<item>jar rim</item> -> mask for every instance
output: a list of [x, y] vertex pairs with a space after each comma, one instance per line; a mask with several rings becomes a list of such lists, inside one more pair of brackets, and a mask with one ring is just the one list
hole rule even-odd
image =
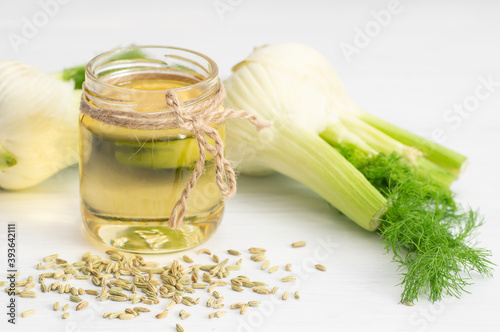
[[180, 87], [171, 89], [157, 90], [141, 90], [141, 93], [163, 93], [169, 90], [177, 93], [180, 92], [189, 90], [218, 79], [218, 66], [211, 58], [202, 53], [189, 49], [180, 47], [170, 46], [146, 45], [142, 45], [140, 46], [136, 46], [120, 47], [107, 51], [96, 56], [89, 61], [85, 69], [86, 79], [90, 79], [109, 88], [116, 89], [116, 91], [128, 92], [137, 91], [136, 89], [131, 88], [127, 88], [109, 83], [104, 80], [101, 80], [94, 72], [96, 65], [102, 60], [115, 54], [129, 50], [130, 51], [138, 51], [148, 49], [160, 49], [180, 51], [200, 57], [208, 63], [207, 69], [205, 66], [199, 66], [207, 71], [207, 76], [197, 82], [184, 87]]

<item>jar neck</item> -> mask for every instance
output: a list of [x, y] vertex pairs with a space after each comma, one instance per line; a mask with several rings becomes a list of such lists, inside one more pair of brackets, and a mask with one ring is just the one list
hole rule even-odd
[[[199, 53], [183, 49], [168, 47], [129, 47], [103, 53], [88, 63], [86, 70], [86, 79], [83, 91], [87, 99], [96, 106], [105, 109], [113, 108], [118, 109], [132, 109], [142, 112], [169, 112], [165, 100], [165, 92], [169, 89], [176, 93], [182, 107], [191, 106], [213, 96], [218, 90], [220, 85], [217, 66], [211, 59]], [[158, 89], [158, 85], [154, 88], [148, 88], [148, 84], [152, 84], [156, 82], [174, 82], [178, 83], [174, 88]]]

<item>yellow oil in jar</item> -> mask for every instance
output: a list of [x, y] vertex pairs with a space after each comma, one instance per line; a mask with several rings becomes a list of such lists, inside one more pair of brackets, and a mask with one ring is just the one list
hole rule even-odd
[[[207, 153], [204, 172], [190, 193], [183, 227], [179, 230], [173, 230], [167, 226], [170, 214], [190, 178], [195, 165], [199, 158], [199, 150], [195, 138], [189, 133], [179, 129], [157, 130], [134, 129], [117, 127], [99, 122], [83, 114], [80, 119], [80, 190], [84, 223], [92, 235], [100, 241], [108, 245], [125, 251], [147, 253], [173, 252], [190, 248], [203, 242], [214, 233], [221, 221], [224, 205], [215, 182], [215, 165], [212, 156]], [[159, 79], [138, 80], [116, 84], [121, 87], [138, 90], [164, 90], [186, 86], [193, 83], [163, 77]], [[224, 125], [220, 124], [217, 128], [221, 137], [225, 137]], [[150, 109], [144, 108], [135, 111], [150, 112]]]

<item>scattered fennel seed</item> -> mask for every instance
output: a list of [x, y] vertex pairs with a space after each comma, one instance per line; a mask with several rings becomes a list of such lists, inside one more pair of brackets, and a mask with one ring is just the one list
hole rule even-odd
[[21, 313], [21, 317], [23, 317], [23, 318], [31, 316], [35, 314], [36, 312], [36, 310], [35, 309], [31, 309], [26, 311], [25, 311]]
[[306, 242], [304, 241], [298, 241], [293, 243], [290, 245], [294, 248], [304, 247], [306, 244]]
[[321, 271], [327, 271], [326, 267], [320, 264], [317, 264], [316, 263], [315, 268]]

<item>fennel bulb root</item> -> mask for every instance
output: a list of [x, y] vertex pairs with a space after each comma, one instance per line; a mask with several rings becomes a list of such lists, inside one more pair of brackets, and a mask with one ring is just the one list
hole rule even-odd
[[460, 154], [388, 123], [364, 111], [349, 99], [336, 73], [326, 59], [313, 49], [301, 44], [278, 44], [258, 48], [246, 59], [235, 66], [232, 75], [225, 81], [229, 105], [237, 109], [244, 109], [274, 123], [275, 127], [258, 133], [251, 127], [232, 122], [228, 124], [228, 150], [230, 157], [238, 163], [242, 172], [253, 174], [275, 171], [282, 173], [305, 184], [359, 225], [368, 230], [377, 229], [388, 251], [393, 253], [403, 272], [401, 300], [412, 302], [418, 300], [419, 295], [426, 294], [431, 301], [441, 300], [444, 295], [459, 296], [469, 283], [461, 274], [476, 271], [485, 276], [490, 276], [492, 263], [488, 259], [491, 253], [487, 250], [474, 248], [470, 243], [474, 230], [481, 224], [475, 212], [463, 209], [454, 201], [453, 194], [448, 188], [464, 169], [468, 159]]

